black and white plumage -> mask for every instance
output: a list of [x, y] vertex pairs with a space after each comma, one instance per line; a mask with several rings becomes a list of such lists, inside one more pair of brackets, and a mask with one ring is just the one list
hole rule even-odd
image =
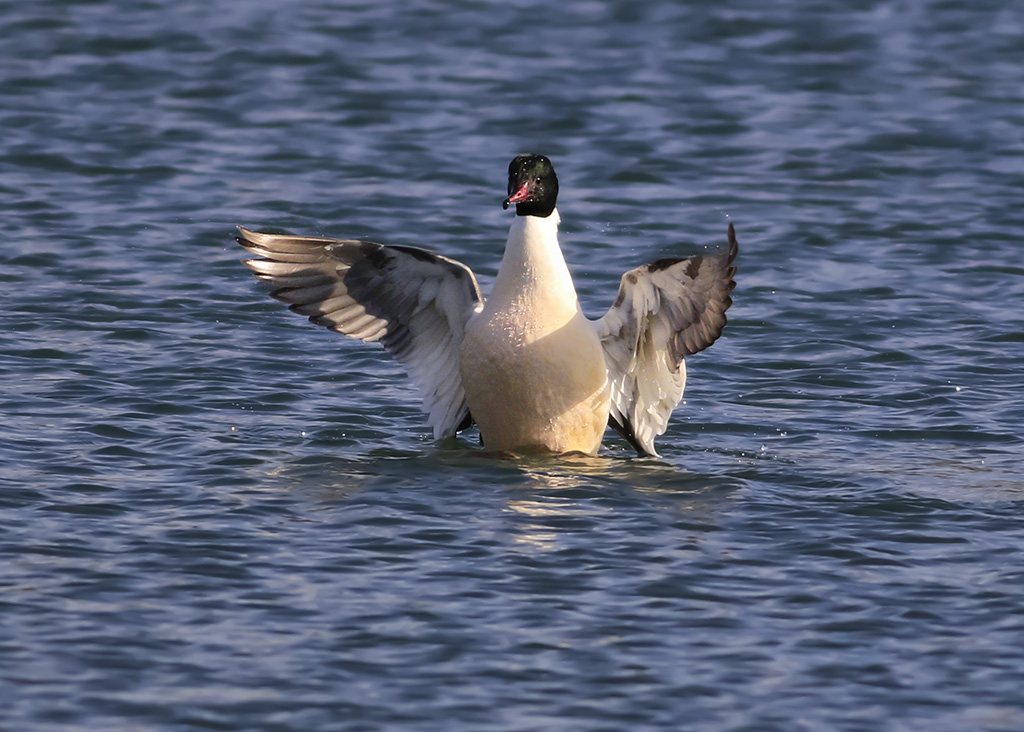
[[290, 305], [289, 309], [327, 328], [364, 341], [380, 341], [391, 356], [405, 368], [424, 397], [424, 405], [435, 439], [449, 437], [470, 424], [464, 392], [458, 373], [459, 355], [466, 322], [483, 307], [483, 299], [472, 271], [459, 262], [411, 247], [389, 246], [363, 241], [264, 234], [239, 227], [239, 243], [259, 258], [244, 262], [260, 278], [278, 287], [270, 295]]
[[688, 259], [661, 259], [623, 274], [614, 305], [596, 324], [606, 356], [611, 389], [610, 424], [640, 452], [655, 455], [654, 438], [664, 432], [672, 412], [681, 400], [686, 382], [685, 357], [706, 349], [718, 339], [726, 323], [726, 311], [732, 303], [730, 294], [734, 287], [735, 259], [739, 248], [731, 222], [728, 228], [728, 249], [723, 254], [694, 256]]
[[435, 439], [447, 438], [476, 421], [486, 448], [502, 451], [597, 452], [607, 425], [616, 428], [640, 454], [656, 455], [654, 439], [665, 431], [671, 413], [682, 398], [686, 377], [684, 357], [708, 348], [722, 333], [734, 283], [737, 242], [730, 223], [727, 252], [655, 261], [624, 274], [613, 306], [599, 321], [589, 321], [583, 315], [557, 240], [557, 179], [547, 157], [523, 154], [510, 163], [507, 206], [515, 203], [517, 212], [491, 297], [485, 303], [472, 271], [462, 263], [418, 249], [360, 241], [258, 233], [239, 227], [238, 242], [257, 258], [244, 260], [257, 277], [277, 287], [271, 294], [315, 323], [364, 341], [379, 341], [408, 372], [421, 393]]

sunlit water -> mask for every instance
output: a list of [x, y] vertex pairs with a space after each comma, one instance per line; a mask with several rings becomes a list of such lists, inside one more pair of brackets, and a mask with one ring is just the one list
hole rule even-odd
[[[66, 2], [0, 4], [0, 178], [5, 230], [0, 255], [0, 727], [6, 730], [881, 730], [1024, 730], [1024, 433], [1024, 10], [1010, 2], [477, 3]], [[563, 244], [588, 314], [608, 308], [622, 271], [655, 258], [699, 251], [735, 223], [741, 246], [735, 301], [723, 339], [689, 361], [690, 387], [654, 459], [638, 459], [613, 435], [599, 458], [501, 460], [480, 453], [474, 433], [447, 444], [433, 444], [410, 385], [380, 350], [343, 340], [288, 313], [240, 266], [235, 224], [417, 244], [470, 264], [488, 291], [511, 217], [501, 209], [508, 159], [523, 150], [549, 154], [560, 173]]]

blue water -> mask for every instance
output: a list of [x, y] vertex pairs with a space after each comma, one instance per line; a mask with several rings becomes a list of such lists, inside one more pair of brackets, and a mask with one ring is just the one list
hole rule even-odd
[[[663, 730], [1024, 730], [1024, 254], [1024, 10], [1019, 3], [956, 0], [809, 2], [298, 2], [44, 0], [0, 5], [0, 169], [0, 699], [3, 730], [448, 730], [453, 732]], [[311, 326], [270, 299], [239, 262], [235, 224], [421, 245], [470, 264], [488, 291], [511, 217], [501, 210], [508, 159], [527, 150], [551, 156], [560, 176], [563, 243], [587, 312], [597, 317], [610, 305], [621, 272], [652, 259], [698, 252], [734, 222], [742, 248], [730, 321], [720, 342], [689, 360], [690, 385], [654, 459], [639, 459], [613, 434], [599, 458], [500, 460], [481, 454], [474, 435], [435, 445], [403, 373], [378, 350]]]

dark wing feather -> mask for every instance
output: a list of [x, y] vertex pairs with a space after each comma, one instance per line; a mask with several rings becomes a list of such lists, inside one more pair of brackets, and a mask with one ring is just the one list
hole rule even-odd
[[243, 261], [259, 278], [278, 287], [270, 295], [289, 304], [290, 309], [317, 324], [364, 341], [380, 341], [390, 354], [406, 369], [423, 396], [424, 407], [436, 439], [451, 436], [471, 423], [459, 372], [459, 354], [467, 321], [482, 309], [483, 299], [472, 271], [460, 262], [411, 247], [382, 245], [373, 242], [257, 233], [239, 227], [238, 242], [258, 258]]
[[595, 323], [604, 348], [611, 387], [611, 407], [610, 424], [642, 454], [656, 455], [654, 439], [665, 431], [671, 413], [681, 400], [686, 380], [684, 357], [705, 349], [718, 339], [726, 323], [726, 311], [732, 303], [730, 295], [735, 286], [735, 260], [738, 250], [734, 229], [731, 223], [728, 228], [728, 249], [721, 254], [696, 256], [686, 259], [661, 259], [630, 271], [623, 275], [615, 302], [608, 312]]

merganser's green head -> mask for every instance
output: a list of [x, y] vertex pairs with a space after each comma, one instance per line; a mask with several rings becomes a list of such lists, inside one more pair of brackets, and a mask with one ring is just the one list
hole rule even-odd
[[510, 204], [515, 204], [517, 216], [531, 216], [548, 217], [554, 211], [558, 192], [558, 184], [554, 169], [549, 159], [543, 155], [531, 154], [522, 154], [513, 159], [509, 166], [508, 196], [503, 203], [503, 208], [507, 209]]

